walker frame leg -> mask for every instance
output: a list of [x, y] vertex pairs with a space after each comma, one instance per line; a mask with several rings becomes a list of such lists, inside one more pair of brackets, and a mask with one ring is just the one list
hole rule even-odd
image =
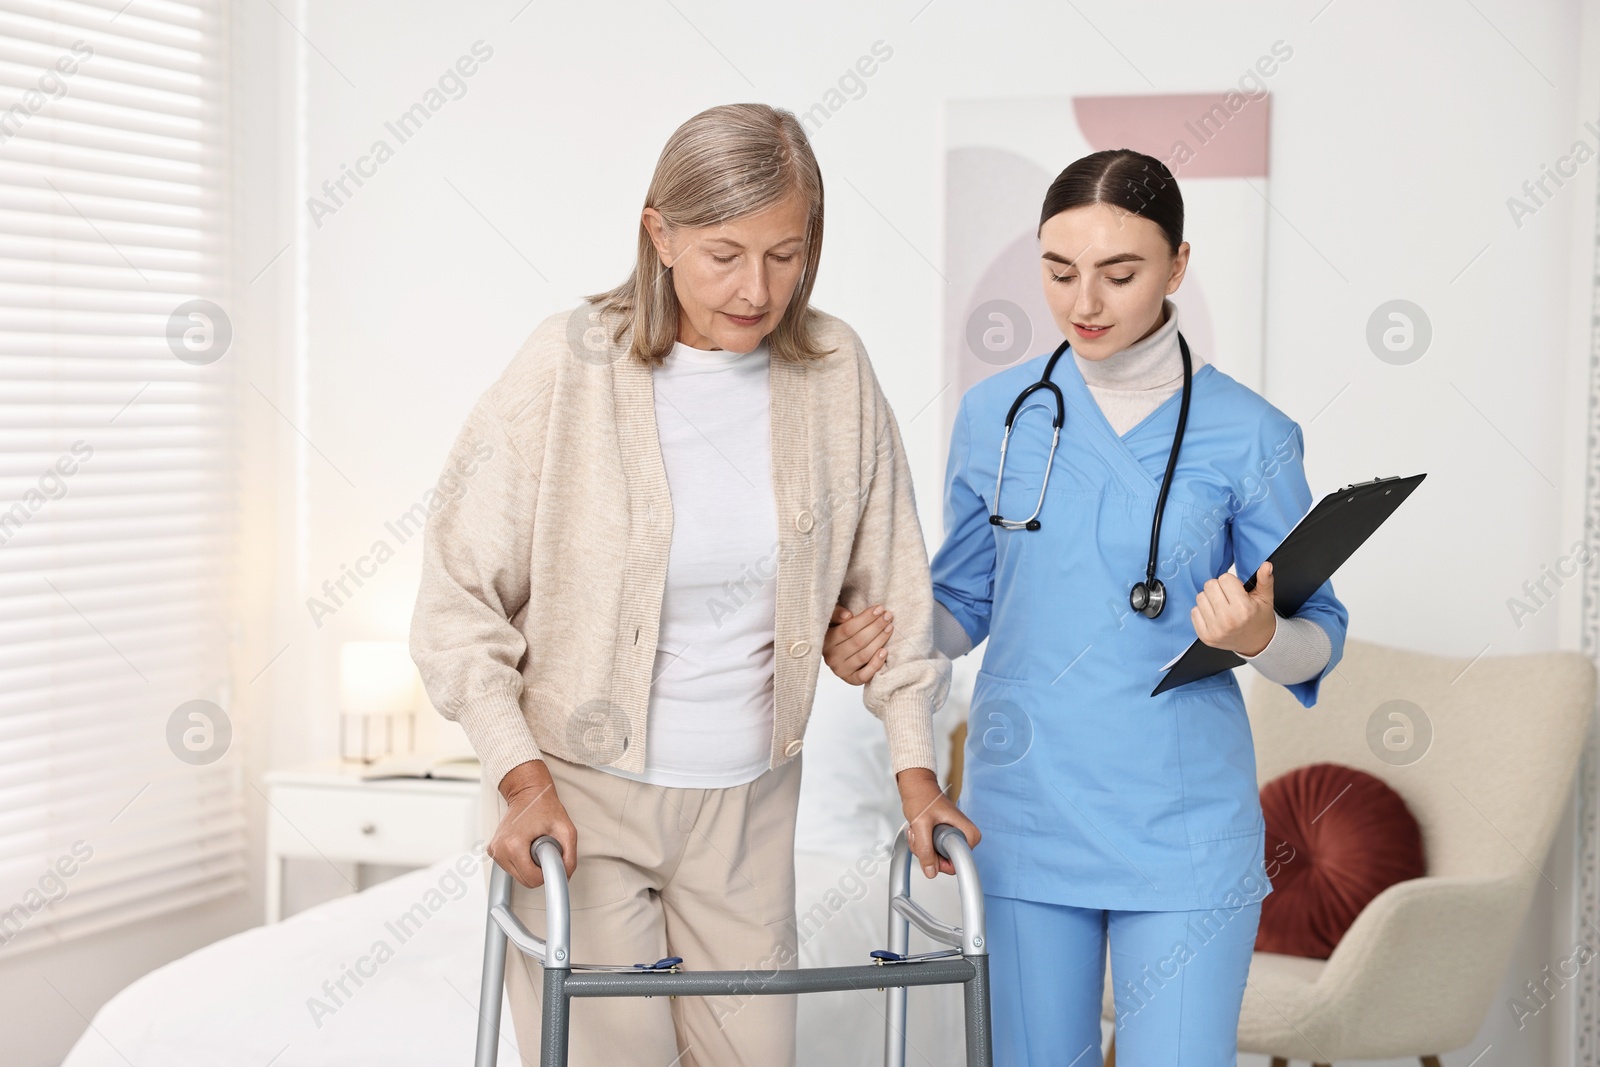
[[[911, 856], [904, 828], [897, 836], [891, 861], [889, 951], [895, 958], [868, 965], [763, 971], [681, 971], [675, 966], [668, 969], [580, 966], [575, 974], [570, 951], [570, 902], [559, 845], [547, 835], [534, 842], [531, 850], [543, 870], [546, 899], [546, 941], [533, 936], [510, 910], [511, 876], [496, 864], [491, 879], [475, 1067], [496, 1067], [507, 942], [543, 966], [542, 1012], [539, 1060], [541, 1067], [568, 1067], [571, 1001], [573, 997], [750, 995], [776, 995], [883, 987], [887, 992], [885, 1067], [905, 1067], [906, 989], [912, 985], [962, 984], [966, 1057], [969, 1067], [992, 1067], [990, 992], [983, 900], [975, 866], [964, 836], [952, 826], [940, 825], [934, 829], [934, 848], [955, 866], [963, 922], [957, 927], [940, 921], [910, 900]], [[908, 959], [910, 925], [957, 950]]]
[[[895, 899], [909, 898], [911, 885], [910, 876], [912, 857], [904, 831], [896, 839], [891, 858], [890, 871], [888, 925], [890, 951], [903, 955], [909, 952], [909, 920], [895, 909]], [[905, 1067], [908, 1011], [906, 987], [891, 986], [886, 988], [885, 1067]]]
[[571, 972], [564, 968], [551, 967], [544, 970], [543, 993], [543, 1022], [541, 1030], [540, 1067], [568, 1067], [571, 1000], [564, 986]]
[[[491, 915], [488, 919], [485, 940], [483, 972], [480, 987], [479, 1016], [476, 1050], [474, 1062], [475, 1067], [497, 1067], [499, 1028], [508, 937]], [[496, 864], [491, 875], [490, 903], [502, 897], [508, 900], [510, 875]]]
[[990, 1000], [989, 965], [987, 954], [973, 959], [975, 967], [974, 977], [963, 986], [966, 1045], [967, 1067], [992, 1067], [992, 1021]]

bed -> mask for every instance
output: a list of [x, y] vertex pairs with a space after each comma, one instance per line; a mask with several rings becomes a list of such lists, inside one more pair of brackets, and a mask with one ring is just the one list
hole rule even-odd
[[[220, 1064], [256, 1064], [274, 1067], [348, 1067], [361, 1064], [428, 1067], [472, 1061], [485, 916], [485, 891], [477, 860], [465, 853], [297, 913], [277, 924], [252, 928], [206, 946], [145, 975], [105, 1003], [61, 1067], [215, 1067]], [[807, 738], [796, 857], [802, 967], [867, 962], [867, 952], [886, 945], [887, 845], [899, 821], [881, 726], [861, 708], [859, 692], [823, 674]], [[883, 993], [814, 993], [799, 998], [799, 1065], [882, 1064]], [[909, 994], [908, 1063], [922, 1067], [950, 1067], [963, 1062], [960, 987], [913, 988]], [[913, 895], [937, 915], [956, 921], [959, 915], [953, 877], [942, 876], [930, 883], [914, 870]], [[516, 1041], [508, 1012], [503, 1014], [500, 1063], [517, 1065]], [[913, 932], [912, 951], [937, 947]], [[395, 924], [407, 912], [416, 917], [407, 930]], [[948, 706], [940, 721], [962, 714]]]

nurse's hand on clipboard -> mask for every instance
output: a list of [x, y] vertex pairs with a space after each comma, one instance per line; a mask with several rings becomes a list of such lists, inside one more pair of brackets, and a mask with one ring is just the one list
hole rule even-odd
[[[895, 776], [909, 830], [907, 843], [929, 879], [937, 873], [955, 874], [953, 864], [933, 850], [932, 829], [943, 822], [960, 829], [970, 847], [977, 847], [982, 834], [941, 788], [933, 769], [911, 766]], [[887, 662], [886, 643], [893, 630], [892, 613], [880, 605], [853, 617], [843, 605], [836, 605], [823, 646], [823, 659], [838, 677], [853, 685], [863, 685]]]
[[1245, 583], [1230, 571], [1207, 581], [1197, 595], [1195, 607], [1190, 612], [1196, 635], [1204, 644], [1252, 657], [1260, 654], [1275, 634], [1277, 614], [1274, 610], [1272, 564], [1266, 561], [1257, 572], [1254, 587], [1246, 591]]

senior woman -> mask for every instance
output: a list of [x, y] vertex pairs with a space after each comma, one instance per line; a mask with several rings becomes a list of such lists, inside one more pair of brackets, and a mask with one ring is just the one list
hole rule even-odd
[[[931, 717], [948, 694], [950, 663], [933, 645], [930, 571], [899, 431], [857, 333], [843, 321], [809, 306], [823, 240], [823, 181], [802, 127], [789, 111], [743, 103], [708, 109], [682, 124], [663, 147], [641, 214], [635, 266], [624, 283], [542, 323], [472, 409], [445, 465], [463, 484], [430, 514], [409, 645], [434, 706], [461, 725], [482, 760], [488, 854], [514, 877], [512, 909], [543, 936], [541, 879], [529, 843], [547, 833], [561, 843], [571, 886], [574, 953], [581, 962], [634, 964], [674, 955], [696, 970], [796, 966], [793, 840], [803, 738], [833, 605], [896, 604], [884, 667], [866, 684], [865, 705], [882, 720], [914, 850], [926, 874], [951, 869], [931, 848], [931, 827], [950, 822], [976, 846], [979, 833], [937, 786]], [[793, 1064], [795, 1012], [793, 996], [580, 999], [572, 1005], [572, 1064]], [[532, 963], [514, 952], [505, 980], [521, 1048], [537, 1048], [541, 985]]]

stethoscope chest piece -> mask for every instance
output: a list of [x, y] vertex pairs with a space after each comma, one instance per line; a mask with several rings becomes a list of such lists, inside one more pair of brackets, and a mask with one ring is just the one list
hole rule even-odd
[[1144, 581], [1137, 582], [1130, 593], [1130, 604], [1133, 610], [1153, 619], [1162, 614], [1166, 601], [1166, 592], [1163, 583], [1158, 579], [1151, 579], [1148, 583]]

